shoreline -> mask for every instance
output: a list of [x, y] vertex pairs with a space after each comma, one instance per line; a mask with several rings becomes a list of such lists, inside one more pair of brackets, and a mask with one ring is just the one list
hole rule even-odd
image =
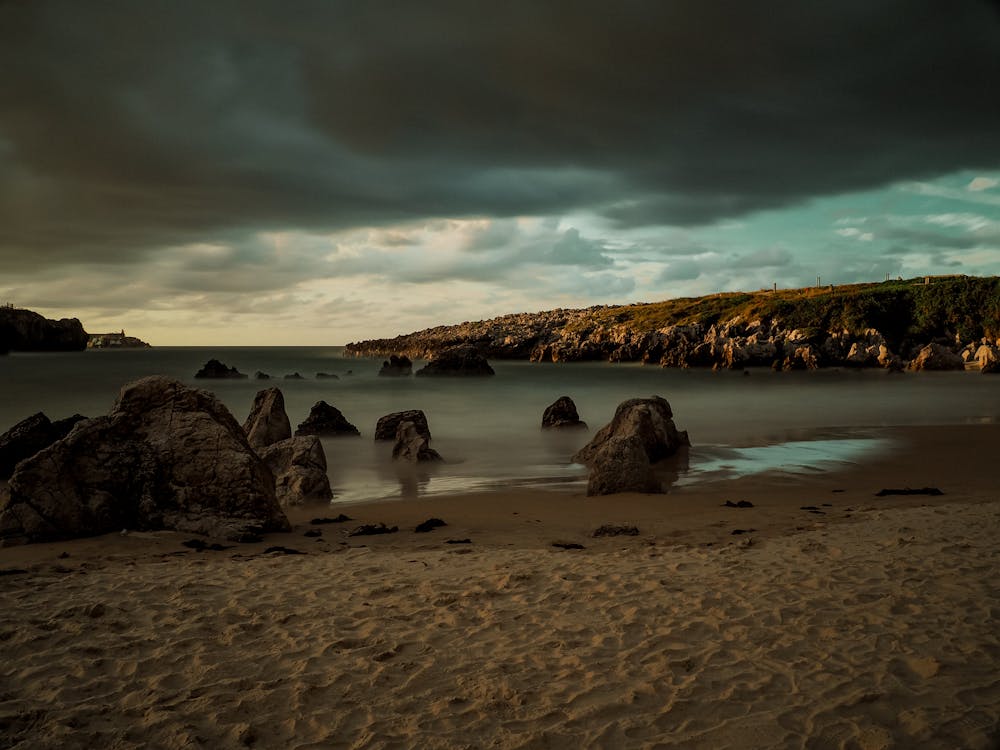
[[[188, 536], [172, 532], [137, 532], [0, 550], [0, 643], [0, 726], [11, 747], [69, 750], [83, 747], [524, 748], [563, 746], [714, 748], [830, 747], [887, 748], [994, 747], [1000, 738], [1000, 637], [994, 621], [1000, 592], [1000, 495], [985, 458], [1000, 448], [1000, 425], [893, 428], [896, 451], [841, 471], [725, 480], [656, 496], [627, 495], [586, 498], [581, 493], [509, 491], [294, 509], [292, 532], [211, 552], [183, 547]], [[380, 521], [400, 528], [395, 534], [349, 538], [348, 529]], [[874, 496], [880, 488], [941, 487], [942, 496]], [[592, 537], [601, 524], [635, 524], [637, 536]], [[308, 520], [342, 512], [355, 521], [314, 526]], [[420, 535], [412, 527], [433, 516], [449, 524]], [[724, 507], [725, 500], [753, 502], [753, 508]], [[553, 541], [580, 544], [584, 549], [553, 547]]]

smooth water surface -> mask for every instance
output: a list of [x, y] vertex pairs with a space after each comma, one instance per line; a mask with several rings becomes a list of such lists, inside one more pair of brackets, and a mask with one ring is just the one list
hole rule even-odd
[[[1000, 416], [1000, 379], [969, 372], [888, 375], [884, 372], [839, 370], [792, 373], [755, 370], [750, 374], [645, 367], [637, 364], [492, 362], [495, 378], [378, 378], [379, 360], [342, 358], [342, 347], [163, 348], [40, 354], [17, 353], [0, 358], [0, 431], [39, 410], [55, 420], [76, 413], [92, 416], [108, 413], [122, 384], [146, 375], [163, 374], [215, 392], [241, 423], [246, 418], [256, 391], [269, 385], [281, 388], [293, 427], [305, 419], [312, 404], [322, 399], [340, 409], [360, 430], [363, 438], [323, 439], [337, 502], [477, 490], [502, 485], [558, 486], [583, 481], [584, 469], [570, 462], [570, 456], [612, 417], [616, 406], [625, 399], [659, 394], [670, 402], [678, 428], [688, 430], [692, 443], [684, 484], [712, 476], [737, 476], [765, 470], [814, 471], [832, 463], [859, 461], [891, 446], [873, 428], [903, 425], [996, 422]], [[445, 464], [418, 469], [395, 465], [389, 458], [390, 445], [371, 440], [379, 416], [406, 409], [422, 409], [427, 415], [435, 449], [445, 458]], [[542, 410], [562, 394], [572, 397], [590, 429], [553, 433], [540, 430]], [[258, 369], [272, 375], [272, 380], [195, 380], [192, 375], [212, 356], [252, 376]], [[336, 373], [340, 380], [316, 380], [316, 372]], [[283, 374], [301, 372], [305, 380], [283, 380]]]

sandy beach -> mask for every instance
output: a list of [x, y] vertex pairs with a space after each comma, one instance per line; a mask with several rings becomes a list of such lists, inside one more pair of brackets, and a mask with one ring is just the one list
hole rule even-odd
[[[170, 532], [120, 534], [71, 542], [0, 549], [0, 748], [563, 748], [996, 748], [1000, 742], [1000, 546], [1000, 496], [991, 466], [1000, 446], [1000, 427], [976, 426], [892, 429], [892, 453], [836, 472], [800, 475], [777, 473], [683, 487], [665, 496], [626, 495], [594, 498], [572, 493], [517, 491], [295, 510], [293, 532], [215, 551], [183, 546], [190, 537]], [[939, 487], [944, 495], [875, 495], [881, 488]], [[396, 534], [348, 536], [360, 524], [398, 526]], [[604, 524], [636, 527], [637, 535], [593, 537]], [[353, 520], [314, 526], [309, 520], [343, 512]], [[421, 534], [413, 527], [432, 517], [448, 524]]]

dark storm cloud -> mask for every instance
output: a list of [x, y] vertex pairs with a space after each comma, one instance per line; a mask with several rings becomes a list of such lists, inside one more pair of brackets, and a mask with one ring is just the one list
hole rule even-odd
[[[240, 2], [38, 2], [0, 2], [0, 269], [26, 270], [44, 263], [146, 260], [152, 249], [286, 228], [317, 231], [427, 217], [543, 215], [569, 211], [597, 211], [625, 225], [703, 223], [817, 196], [967, 168], [1000, 166], [1000, 54], [1000, 20], [990, 3], [974, 0], [851, 0], [836, 3], [681, 0], [670, 2]], [[604, 262], [601, 248], [578, 246], [592, 264]], [[554, 248], [551, 261], [565, 263], [564, 248]]]

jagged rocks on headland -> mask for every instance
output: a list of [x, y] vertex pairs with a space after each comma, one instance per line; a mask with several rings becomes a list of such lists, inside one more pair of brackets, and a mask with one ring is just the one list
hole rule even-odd
[[280, 389], [272, 387], [258, 392], [255, 396], [250, 412], [243, 425], [249, 444], [256, 450], [264, 447], [292, 437], [290, 422], [285, 409], [284, 398]]
[[659, 492], [663, 490], [652, 465], [690, 445], [687, 433], [676, 429], [670, 404], [662, 397], [654, 396], [647, 399], [630, 399], [619, 405], [611, 422], [600, 429], [588, 444], [579, 450], [573, 457], [574, 462], [586, 464], [590, 468], [587, 495], [612, 494], [622, 492]]
[[247, 378], [247, 375], [239, 372], [235, 367], [230, 367], [218, 360], [213, 358], [206, 362], [204, 366], [193, 376], [197, 379], [242, 379]]
[[379, 376], [388, 377], [405, 377], [412, 374], [412, 363], [410, 359], [404, 355], [400, 356], [392, 353], [388, 360], [384, 361], [378, 373]]
[[87, 349], [110, 349], [133, 348], [151, 348], [149, 344], [136, 337], [125, 335], [124, 329], [120, 332], [92, 334], [88, 334]]
[[326, 457], [321, 441], [316, 435], [292, 437], [273, 443], [259, 449], [258, 453], [274, 475], [276, 496], [280, 505], [284, 508], [311, 502], [325, 502], [330, 500], [333, 495], [329, 482]]
[[484, 357], [476, 349], [463, 347], [441, 351], [422, 368], [414, 374], [419, 377], [425, 376], [438, 377], [475, 377], [492, 376], [496, 373]]
[[374, 440], [379, 441], [395, 440], [399, 424], [403, 422], [411, 422], [419, 434], [429, 441], [431, 436], [426, 416], [422, 410], [408, 410], [385, 415], [379, 418], [376, 423]]
[[996, 345], [1000, 332], [1000, 279], [968, 277], [922, 278], [912, 280], [787, 290], [726, 293], [654, 303], [516, 314], [450, 326], [440, 326], [393, 338], [349, 343], [345, 355], [371, 357], [393, 354], [429, 360], [457, 347], [472, 348], [489, 359], [529, 359], [536, 362], [629, 361], [672, 367], [811, 369], [826, 367], [877, 367], [899, 372], [932, 340], [957, 351], [982, 342]]
[[313, 405], [307, 418], [304, 422], [300, 423], [295, 431], [295, 436], [312, 435], [332, 437], [341, 436], [361, 436], [358, 428], [349, 422], [340, 410], [324, 401], [320, 401]]
[[48, 319], [33, 311], [3, 305], [0, 309], [0, 352], [17, 351], [81, 351], [85, 349], [89, 338], [80, 321], [75, 318], [65, 318], [57, 320]]
[[920, 349], [917, 355], [910, 363], [909, 368], [916, 371], [927, 370], [965, 370], [965, 364], [960, 356], [950, 349], [937, 343], [932, 342]]
[[583, 429], [587, 427], [586, 423], [580, 420], [576, 406], [572, 399], [568, 396], [561, 396], [544, 410], [541, 425], [543, 429]]
[[109, 415], [80, 422], [68, 435], [18, 465], [10, 481], [8, 501], [0, 512], [0, 538], [4, 543], [45, 541], [103, 534], [125, 528], [139, 530], [169, 529], [237, 540], [270, 531], [289, 531], [290, 525], [276, 500], [273, 474], [248, 444], [244, 430], [214, 395], [161, 376], [151, 376], [126, 385]]
[[86, 418], [78, 414], [71, 417], [53, 422], [41, 411], [19, 422], [0, 436], [0, 479], [10, 479], [17, 464], [66, 436], [77, 422]]

